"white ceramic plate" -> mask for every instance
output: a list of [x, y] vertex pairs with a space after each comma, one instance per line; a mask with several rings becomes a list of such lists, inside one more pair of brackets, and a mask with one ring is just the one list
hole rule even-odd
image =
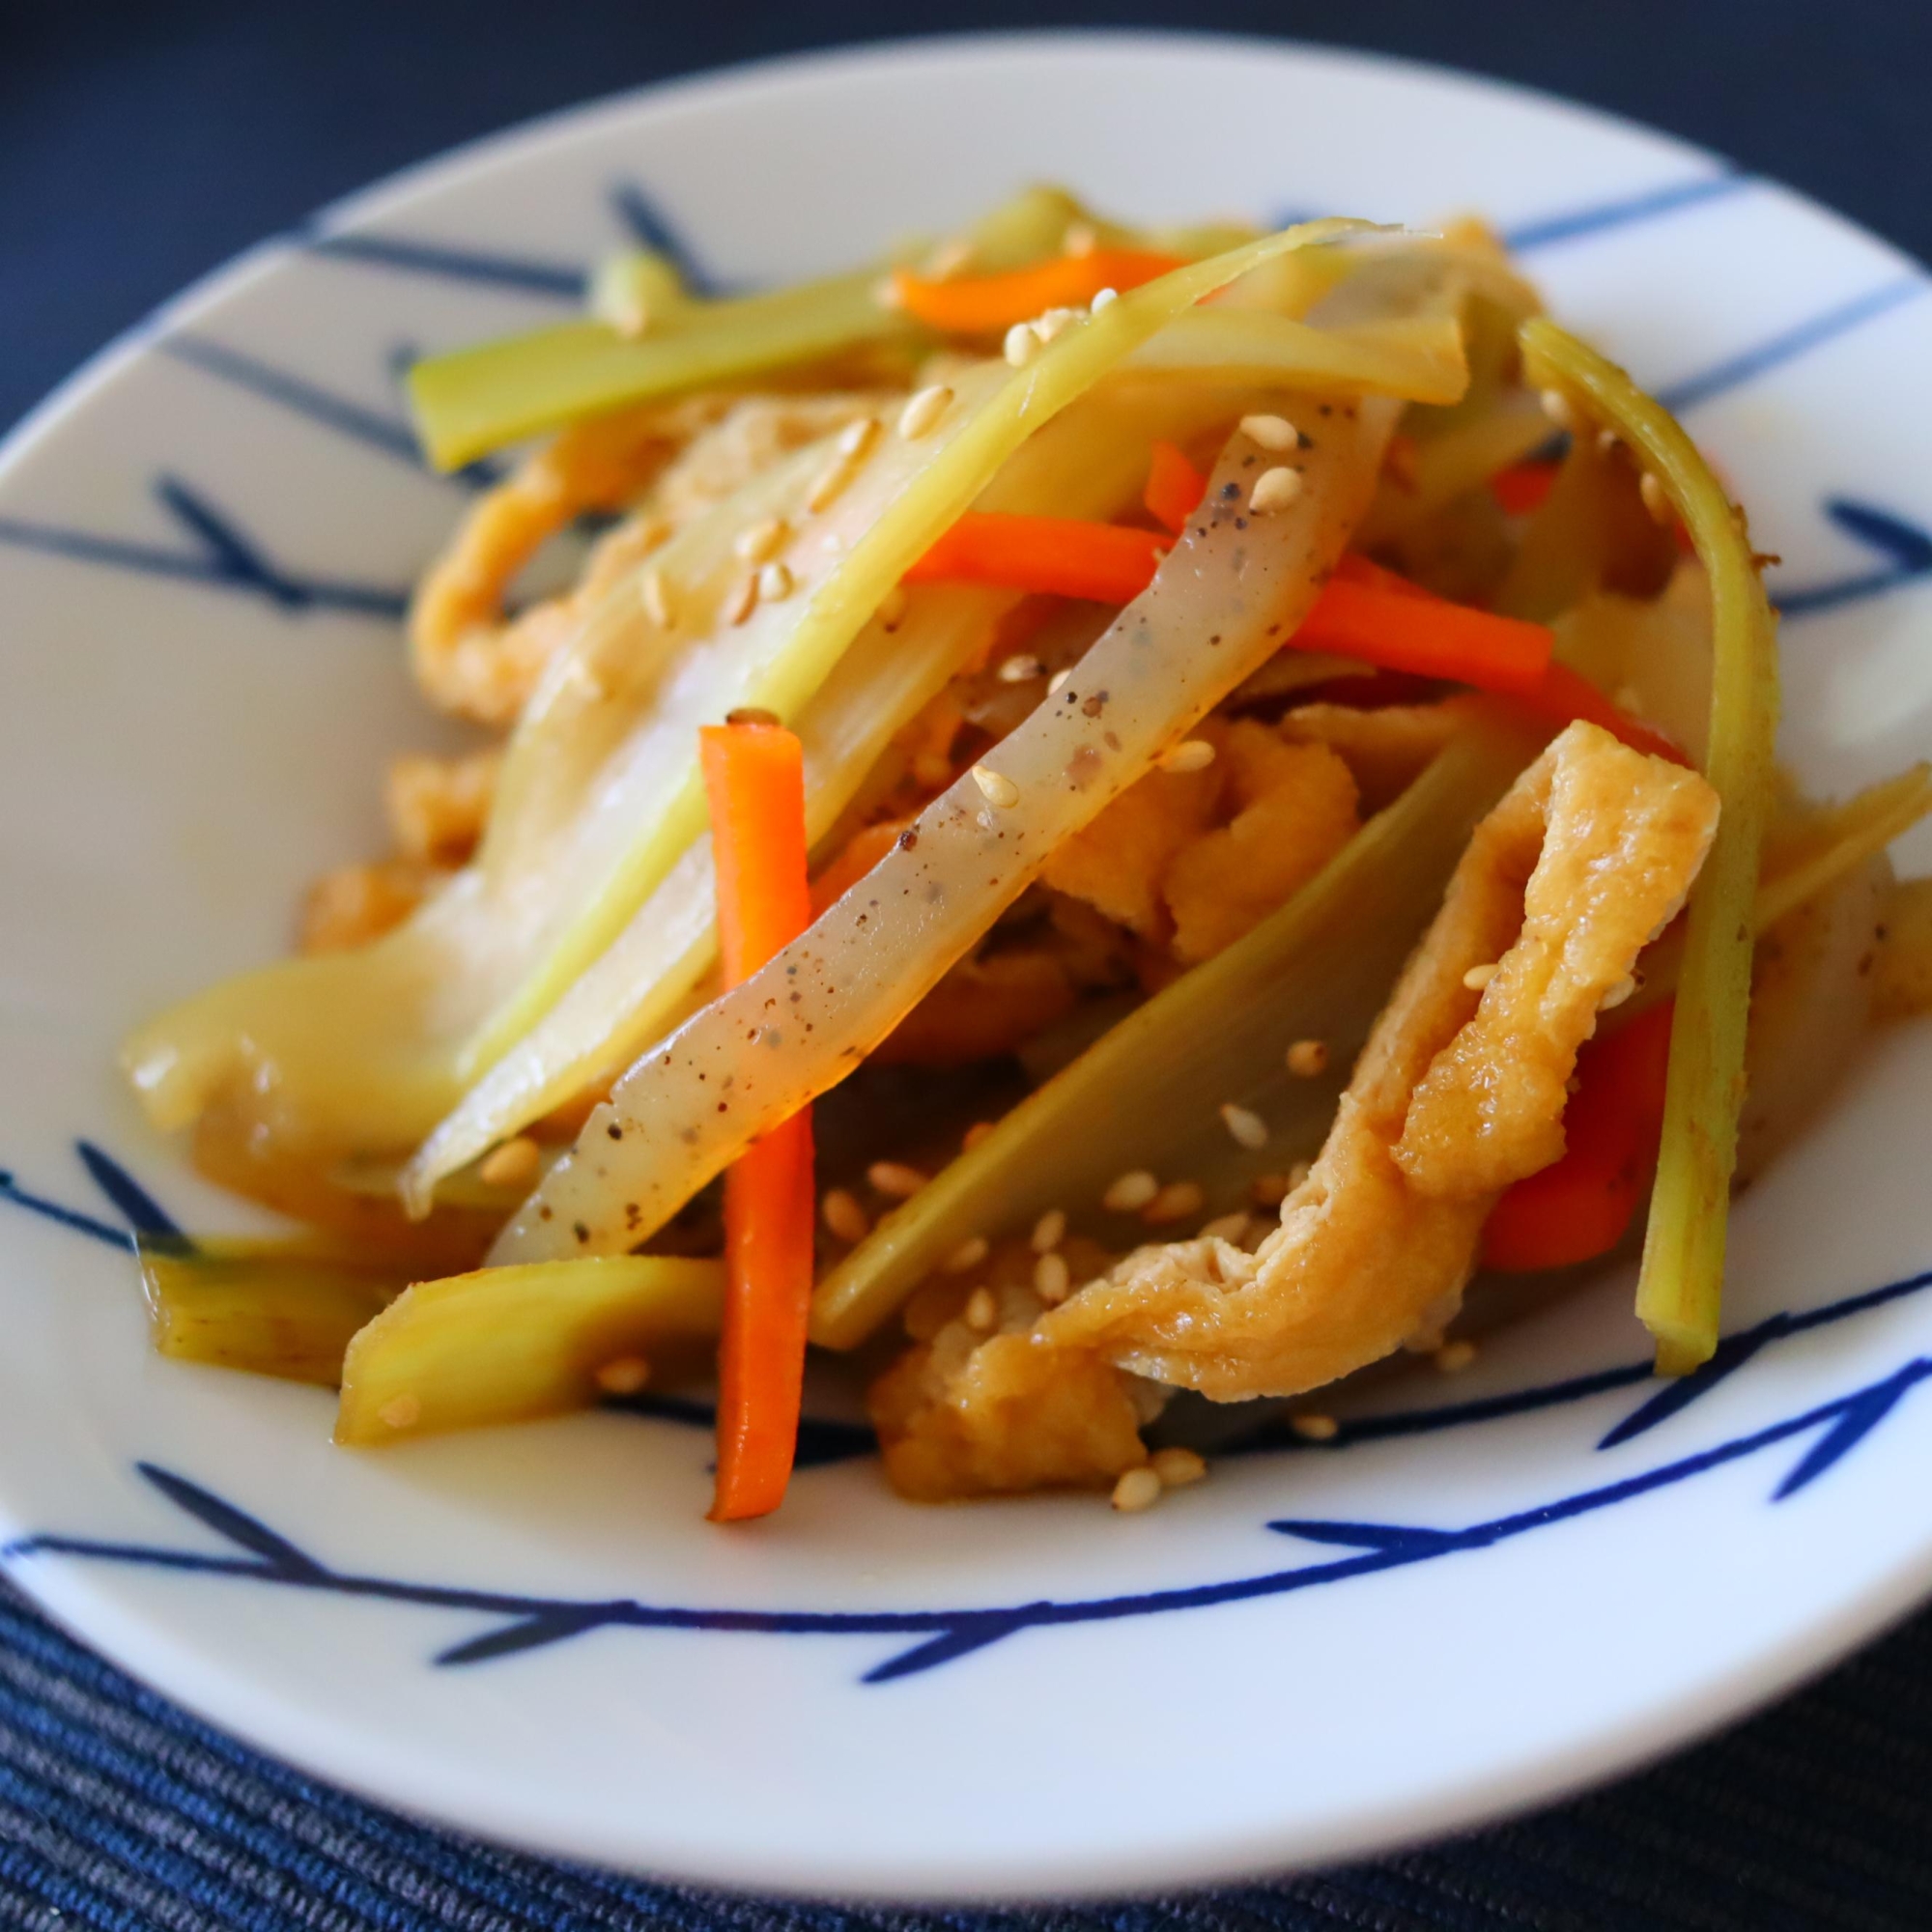
[[1724, 1369], [1655, 1398], [1624, 1281], [1609, 1281], [1492, 1345], [1463, 1379], [1418, 1379], [1364, 1400], [1333, 1448], [1250, 1455], [1147, 1517], [1121, 1519], [1084, 1496], [934, 1512], [895, 1502], [864, 1459], [808, 1468], [781, 1517], [743, 1534], [705, 1524], [707, 1435], [679, 1421], [608, 1414], [361, 1456], [330, 1450], [326, 1394], [153, 1359], [124, 1234], [159, 1205], [196, 1228], [238, 1221], [139, 1121], [112, 1072], [117, 1037], [160, 1002], [281, 949], [297, 883], [379, 842], [376, 777], [388, 753], [437, 736], [402, 668], [394, 608], [466, 499], [414, 463], [392, 384], [395, 356], [567, 314], [581, 267], [655, 211], [720, 279], [773, 279], [862, 260], [897, 232], [947, 225], [1030, 178], [1061, 178], [1107, 208], [1151, 218], [1313, 210], [1417, 219], [1475, 207], [1510, 232], [1561, 311], [1676, 401], [1748, 501], [1787, 600], [1787, 754], [1826, 788], [1893, 770], [1932, 746], [1931, 610], [1932, 303], [1914, 266], [1825, 212], [1684, 146], [1546, 99], [1377, 60], [1264, 43], [1098, 36], [940, 43], [793, 62], [616, 100], [465, 151], [263, 246], [107, 354], [14, 437], [0, 469], [0, 1523], [14, 1578], [130, 1670], [268, 1750], [415, 1812], [554, 1852], [742, 1887], [953, 1896], [1136, 1889], [1362, 1854], [1544, 1800], [1660, 1752], [1777, 1692], [1907, 1609], [1931, 1583], [1931, 1223], [1921, 1173], [1932, 1032], [1896, 1031], [1857, 1068], [1829, 1116], [1737, 1211]]

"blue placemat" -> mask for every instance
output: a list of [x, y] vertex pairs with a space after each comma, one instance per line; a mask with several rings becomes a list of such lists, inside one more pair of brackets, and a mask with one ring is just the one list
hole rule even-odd
[[[1036, 0], [931, 0], [916, 16], [879, 0], [674, 10], [609, 0], [537, 7], [525, 0], [0, 0], [0, 426], [11, 422], [87, 354], [223, 257], [392, 168], [518, 118], [654, 78], [793, 47], [925, 31], [1056, 24], [1182, 25], [1335, 40], [1449, 62], [1550, 87], [1660, 124], [1815, 193], [1921, 256], [1932, 256], [1932, 203], [1920, 191], [1932, 11], [1910, 0], [1625, 0], [1591, 8], [1503, 0], [1360, 0], [1345, 9], [1294, 0], [1038, 7]], [[0, 1585], [0, 1924], [54, 1928], [508, 1932], [535, 1927], [923, 1928], [1239, 1932], [1310, 1927], [1407, 1928], [1696, 1928], [1701, 1932], [1932, 1927], [1932, 1617], [1922, 1618], [1775, 1712], [1656, 1771], [1541, 1817], [1426, 1852], [1288, 1883], [1111, 1907], [936, 1915], [796, 1906], [643, 1884], [513, 1855], [422, 1829], [275, 1766], [201, 1726], [63, 1637]]]

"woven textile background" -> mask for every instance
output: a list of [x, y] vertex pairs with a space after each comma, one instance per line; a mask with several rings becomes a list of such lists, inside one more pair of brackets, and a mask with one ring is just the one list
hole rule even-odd
[[[931, 0], [916, 13], [876, 0], [676, 9], [665, 0], [0, 0], [0, 428], [104, 340], [226, 255], [389, 169], [520, 118], [632, 84], [787, 48], [927, 31], [1058, 24], [1170, 25], [1303, 36], [1435, 59], [1541, 85], [1651, 121], [1816, 194], [1923, 257], [1932, 255], [1922, 127], [1932, 80], [1932, 9], [1913, 0], [1368, 0], [1037, 5], [1037, 0]], [[1067, 1932], [1295, 1932], [1307, 1927], [1757, 1932], [1932, 1926], [1932, 1614], [1735, 1733], [1599, 1795], [1472, 1839], [1316, 1878], [1158, 1901], [1018, 1914], [899, 1914], [731, 1899], [520, 1858], [419, 1828], [282, 1769], [209, 1731], [74, 1645], [0, 1586], [0, 1925], [55, 1928], [521, 1932], [523, 1928], [880, 1928]]]

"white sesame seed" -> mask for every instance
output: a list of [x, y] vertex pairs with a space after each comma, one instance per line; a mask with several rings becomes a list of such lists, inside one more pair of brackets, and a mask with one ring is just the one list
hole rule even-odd
[[1070, 678], [1071, 672], [1070, 668], [1064, 668], [1054, 673], [1048, 682], [1048, 693], [1050, 696], [1059, 695]]
[[1075, 220], [1066, 227], [1063, 241], [1063, 250], [1067, 256], [1080, 257], [1091, 255], [1097, 249], [1099, 238], [1096, 228], [1089, 221]]
[[1082, 320], [1082, 313], [1079, 309], [1062, 306], [1049, 308], [1033, 320], [1032, 328], [1042, 345], [1051, 343], [1074, 324]]
[[747, 563], [762, 563], [774, 555], [791, 534], [784, 520], [775, 517], [768, 517], [749, 526], [738, 535], [733, 544], [734, 553]]
[[847, 1189], [836, 1188], [825, 1193], [821, 1202], [821, 1215], [827, 1229], [839, 1239], [855, 1244], [864, 1239], [870, 1231], [869, 1219], [854, 1195]]
[[1326, 1070], [1329, 1057], [1326, 1043], [1319, 1039], [1307, 1038], [1293, 1042], [1287, 1050], [1286, 1063], [1289, 1071], [1298, 1078], [1317, 1078]]
[[1546, 416], [1558, 427], [1568, 430], [1574, 429], [1577, 421], [1576, 412], [1569, 399], [1561, 390], [1552, 387], [1544, 389], [1539, 396], [1540, 405]]
[[1044, 1212], [1036, 1223], [1031, 1235], [1031, 1244], [1036, 1254], [1045, 1255], [1058, 1248], [1065, 1236], [1068, 1219], [1064, 1208], [1055, 1208]]
[[1475, 965], [1466, 970], [1463, 977], [1462, 983], [1466, 989], [1479, 992], [1485, 989], [1494, 977], [1498, 969], [1494, 962]]
[[421, 1406], [419, 1398], [412, 1393], [404, 1393], [392, 1399], [379, 1409], [379, 1419], [389, 1428], [398, 1431], [409, 1429], [420, 1419]]
[[894, 585], [882, 598], [877, 611], [879, 620], [888, 632], [895, 630], [903, 619], [907, 610], [908, 594], [902, 585]]
[[1298, 430], [1286, 418], [1276, 413], [1258, 413], [1242, 417], [1239, 426], [1240, 431], [1263, 448], [1277, 452], [1296, 447], [1299, 440]]
[[1639, 493], [1644, 506], [1652, 519], [1660, 525], [1668, 525], [1674, 516], [1674, 509], [1662, 479], [1653, 472], [1646, 470], [1640, 478]]
[[521, 1187], [528, 1184], [535, 1177], [540, 1162], [540, 1152], [536, 1141], [526, 1136], [517, 1136], [500, 1144], [484, 1158], [478, 1167], [478, 1177], [489, 1186]]
[[1171, 1446], [1157, 1451], [1151, 1460], [1150, 1465], [1164, 1487], [1170, 1489], [1185, 1487], [1204, 1479], [1208, 1471], [1208, 1463], [1197, 1452], [1181, 1446]]
[[1283, 465], [1264, 470], [1255, 483], [1250, 493], [1249, 511], [1255, 515], [1266, 514], [1286, 506], [1301, 495], [1304, 488], [1303, 478], [1299, 472]]
[[1609, 1010], [1620, 1006], [1634, 995], [1637, 982], [1634, 975], [1626, 975], [1606, 991], [1600, 1003], [1599, 1010]]
[[1246, 1236], [1249, 1217], [1244, 1210], [1234, 1210], [1206, 1223], [1199, 1232], [1203, 1239], [1217, 1239], [1238, 1246]]
[[998, 668], [996, 674], [998, 681], [1004, 684], [1017, 684], [1036, 680], [1044, 675], [1044, 667], [1037, 656], [1017, 652], [1004, 660]]
[[989, 1288], [982, 1286], [974, 1290], [965, 1306], [964, 1319], [968, 1326], [981, 1333], [989, 1332], [996, 1324], [998, 1318], [998, 1303]]
[[867, 1168], [867, 1180], [876, 1191], [891, 1198], [909, 1199], [927, 1183], [928, 1177], [922, 1171], [905, 1163], [879, 1159]]
[[1018, 805], [1021, 795], [1019, 786], [1009, 778], [981, 764], [976, 764], [970, 769], [976, 784], [988, 803], [1000, 810], [1009, 810]]
[[966, 1129], [962, 1139], [962, 1151], [970, 1151], [980, 1145], [992, 1134], [995, 1128], [995, 1123], [987, 1121], [975, 1122]]
[[640, 598], [649, 620], [660, 629], [669, 629], [674, 621], [674, 611], [667, 582], [662, 571], [654, 569], [644, 573], [640, 584]]
[[1210, 741], [1192, 737], [1169, 748], [1156, 759], [1160, 769], [1170, 774], [1184, 775], [1202, 771], [1213, 763], [1216, 756], [1215, 747]]
[[899, 435], [909, 440], [919, 439], [931, 431], [945, 414], [953, 398], [953, 391], [946, 384], [931, 384], [916, 392], [906, 404], [899, 417], [897, 426]]
[[942, 1265], [945, 1273], [968, 1273], [984, 1262], [989, 1252], [989, 1242], [984, 1236], [974, 1236], [959, 1244], [946, 1259]]
[[1224, 1124], [1235, 1141], [1245, 1150], [1258, 1151], [1267, 1144], [1268, 1130], [1265, 1121], [1256, 1112], [1238, 1104], [1230, 1102], [1222, 1104], [1218, 1110]]
[[1292, 1415], [1289, 1419], [1289, 1425], [1293, 1434], [1304, 1439], [1312, 1441], [1331, 1441], [1339, 1432], [1339, 1425], [1335, 1418], [1325, 1414], [1305, 1412]]
[[854, 466], [850, 459], [840, 455], [822, 470], [810, 486], [806, 496], [806, 506], [811, 512], [820, 513], [827, 509], [844, 490], [854, 474]]
[[1092, 299], [1089, 314], [1098, 316], [1119, 299], [1119, 291], [1111, 286], [1106, 286], [1097, 291]]
[[869, 416], [862, 416], [850, 422], [839, 432], [836, 446], [841, 455], [855, 461], [863, 457], [869, 448], [879, 432], [880, 425], [876, 419]]
[[770, 603], [781, 602], [790, 595], [795, 585], [790, 569], [781, 561], [773, 561], [764, 565], [758, 574], [758, 593], [761, 600]]
[[1205, 1202], [1205, 1192], [1198, 1182], [1191, 1180], [1179, 1180], [1163, 1185], [1142, 1210], [1142, 1220], [1150, 1225], [1162, 1225], [1185, 1219], [1199, 1212]]
[[1250, 1184], [1250, 1195], [1257, 1205], [1266, 1208], [1278, 1207], [1290, 1190], [1290, 1179], [1286, 1174], [1268, 1173], [1257, 1177]]
[[1057, 1251], [1040, 1255], [1035, 1264], [1033, 1272], [1034, 1288], [1040, 1299], [1050, 1305], [1056, 1305], [1065, 1299], [1070, 1288], [1070, 1271], [1065, 1258]]
[[1165, 1491], [1160, 1477], [1151, 1466], [1141, 1466], [1127, 1471], [1120, 1477], [1112, 1492], [1112, 1507], [1120, 1513], [1141, 1513], [1157, 1503]]
[[643, 1357], [637, 1355], [618, 1356], [603, 1365], [596, 1371], [595, 1379], [599, 1388], [610, 1394], [624, 1395], [635, 1394], [644, 1387], [649, 1378], [649, 1365]]
[[1144, 1170], [1136, 1170], [1122, 1174], [1111, 1183], [1102, 1196], [1102, 1206], [1111, 1211], [1128, 1213], [1137, 1212], [1148, 1206], [1160, 1192], [1160, 1184], [1153, 1173]]
[[1444, 1375], [1456, 1375], [1465, 1370], [1475, 1361], [1478, 1351], [1475, 1342], [1465, 1339], [1458, 1339], [1444, 1344], [1434, 1352], [1435, 1366]]
[[1009, 365], [1016, 369], [1026, 366], [1037, 354], [1041, 344], [1034, 326], [1030, 321], [1013, 324], [1007, 331], [1003, 343], [1003, 355]]
[[721, 615], [725, 622], [732, 625], [743, 624], [756, 608], [758, 592], [757, 579], [754, 574], [746, 577], [727, 593], [721, 608]]

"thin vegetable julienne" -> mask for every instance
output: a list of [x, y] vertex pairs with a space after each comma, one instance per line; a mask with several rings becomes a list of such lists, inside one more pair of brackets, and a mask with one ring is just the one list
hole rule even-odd
[[[724, 1210], [727, 1285], [721, 1350], [717, 1475], [712, 1519], [723, 1522], [769, 1514], [782, 1501], [795, 1451], [813, 1266], [813, 1187], [810, 1108], [794, 1114], [749, 1146], [726, 1174]], [[725, 983], [734, 986], [756, 971], [810, 924], [802, 744], [796, 735], [773, 724], [742, 722], [700, 731], [702, 765], [712, 817], [721, 951]]]
[[1078, 256], [1064, 254], [1004, 273], [927, 280], [901, 268], [892, 277], [893, 305], [930, 328], [949, 334], [982, 334], [996, 332], [1053, 308], [1087, 304], [1106, 287], [1121, 292], [1142, 285], [1185, 265], [1179, 257], [1141, 250], [1104, 249]]
[[1583, 412], [1615, 429], [1661, 483], [1692, 540], [1711, 585], [1714, 663], [1706, 775], [1720, 796], [1722, 811], [1717, 837], [1690, 898], [1672, 1036], [1664, 1122], [1637, 1293], [1637, 1313], [1656, 1339], [1659, 1373], [1685, 1374], [1712, 1356], [1719, 1332], [1728, 1204], [1742, 1093], [1759, 852], [1771, 798], [1777, 698], [1775, 624], [1743, 520], [1683, 429], [1619, 368], [1547, 320], [1535, 319], [1520, 331], [1529, 381], [1556, 388]]
[[1177, 537], [1184, 530], [1188, 518], [1197, 510], [1207, 492], [1208, 480], [1178, 446], [1162, 440], [1152, 444], [1149, 473], [1143, 498], [1146, 509]]

